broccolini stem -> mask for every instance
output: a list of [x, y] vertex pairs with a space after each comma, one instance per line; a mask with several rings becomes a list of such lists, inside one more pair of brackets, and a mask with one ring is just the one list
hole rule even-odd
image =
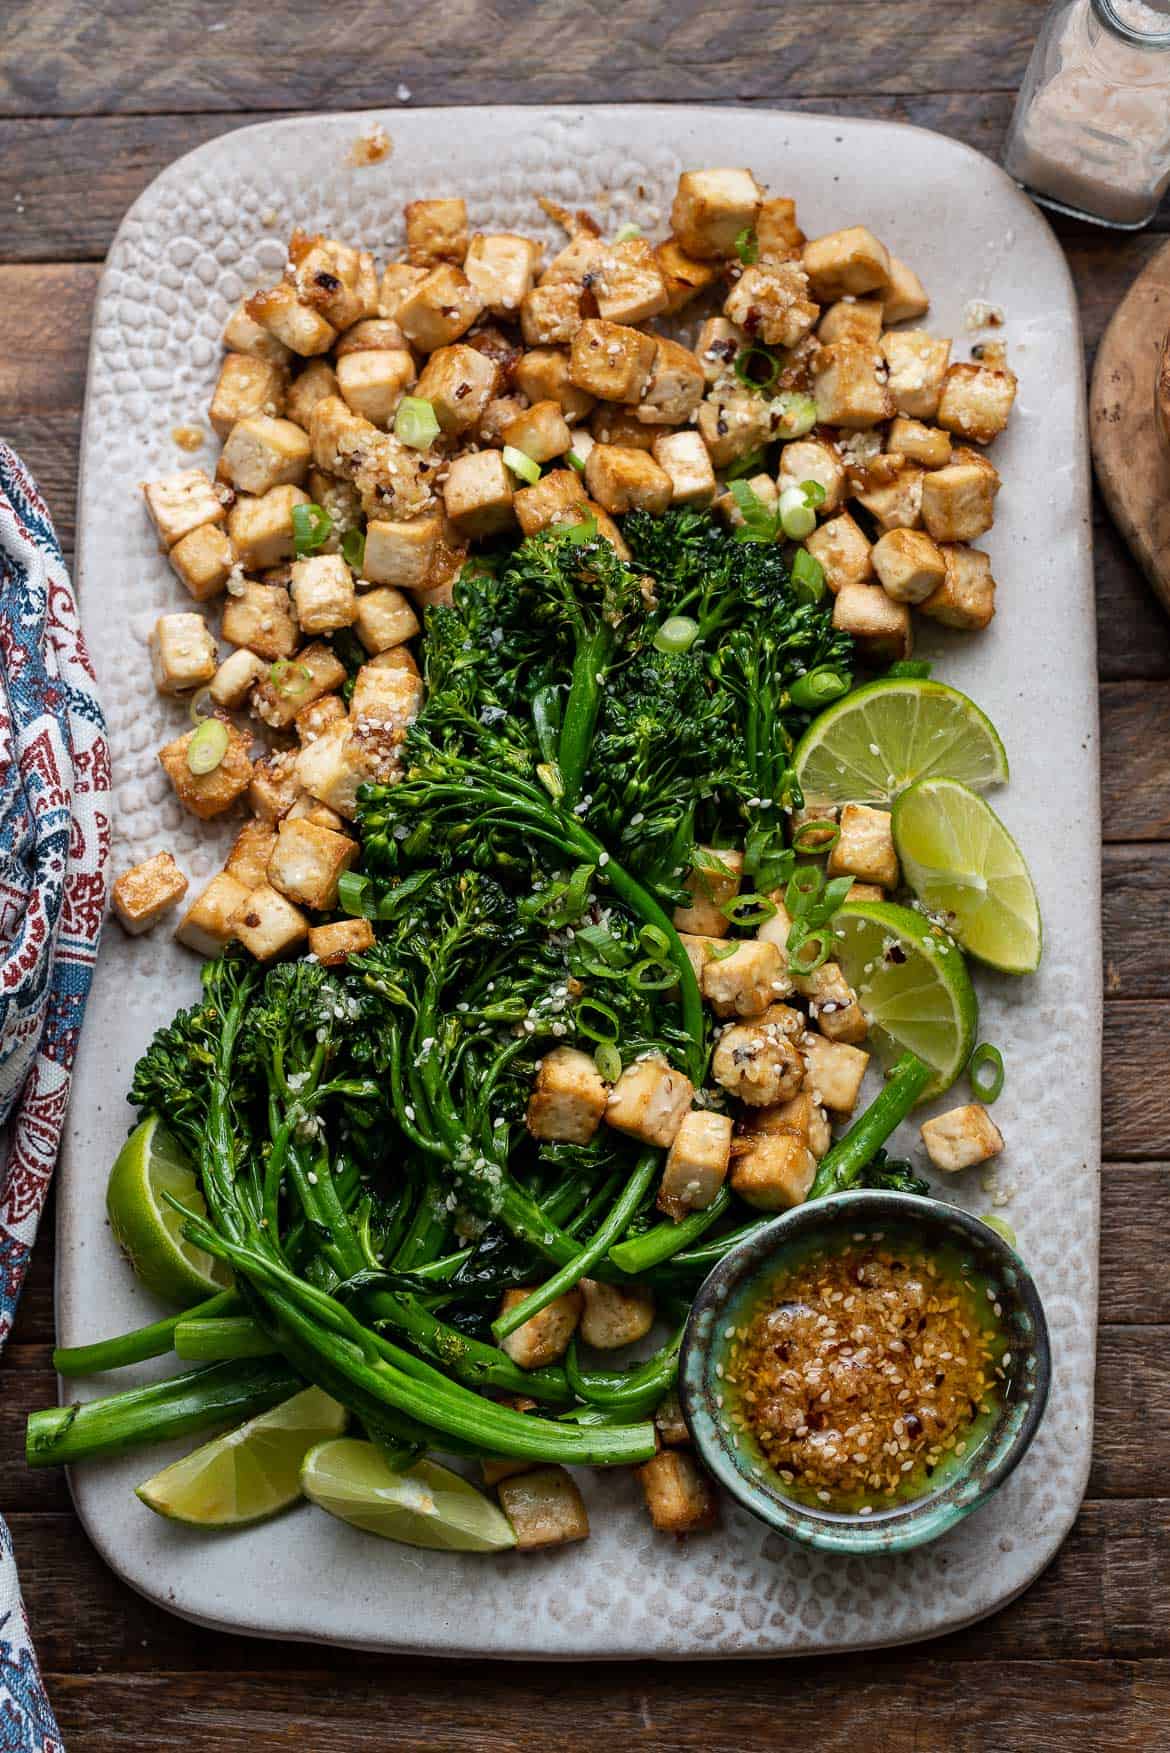
[[186, 1361], [205, 1364], [254, 1357], [278, 1355], [279, 1348], [259, 1324], [246, 1315], [217, 1319], [182, 1319], [175, 1328], [174, 1347], [177, 1356]]
[[593, 633], [578, 645], [574, 660], [570, 687], [558, 744], [558, 764], [564, 788], [562, 796], [563, 807], [570, 812], [578, 803], [595, 733], [602, 692], [601, 675], [613, 650], [614, 634], [608, 623], [602, 622]]
[[846, 1190], [855, 1184], [867, 1164], [916, 1103], [933, 1076], [932, 1069], [911, 1052], [905, 1052], [898, 1059], [883, 1089], [843, 1137], [835, 1143], [822, 1160], [808, 1196], [809, 1201]]
[[624, 1411], [628, 1415], [643, 1416], [652, 1411], [673, 1385], [676, 1377], [685, 1321], [670, 1339], [649, 1360], [625, 1370], [599, 1371], [583, 1371], [578, 1366], [575, 1339], [571, 1344], [566, 1360], [566, 1375], [575, 1392], [592, 1406]]
[[394, 1292], [372, 1291], [363, 1304], [371, 1324], [391, 1326], [409, 1339], [418, 1349], [460, 1381], [472, 1386], [490, 1386], [537, 1399], [563, 1403], [573, 1396], [563, 1370], [553, 1366], [525, 1371], [497, 1348], [474, 1339], [443, 1323], [415, 1297]]
[[635, 1276], [679, 1254], [716, 1222], [730, 1203], [730, 1191], [724, 1184], [709, 1207], [694, 1212], [679, 1222], [665, 1221], [639, 1236], [610, 1248], [609, 1257], [613, 1264], [630, 1276]]
[[241, 1306], [234, 1292], [226, 1289], [204, 1302], [182, 1312], [124, 1334], [83, 1347], [56, 1349], [53, 1354], [53, 1367], [60, 1375], [68, 1377], [89, 1375], [125, 1367], [170, 1352], [174, 1346], [175, 1329], [181, 1322], [197, 1319], [209, 1320], [236, 1313]]

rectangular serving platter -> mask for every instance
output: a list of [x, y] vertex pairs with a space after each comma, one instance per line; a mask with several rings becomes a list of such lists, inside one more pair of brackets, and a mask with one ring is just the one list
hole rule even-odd
[[[115, 773], [114, 871], [167, 846], [196, 886], [219, 866], [226, 840], [181, 812], [155, 759], [158, 747], [186, 726], [186, 709], [154, 694], [145, 642], [157, 615], [186, 604], [139, 507], [139, 482], [194, 462], [213, 467], [214, 449], [184, 455], [173, 431], [205, 420], [225, 317], [241, 295], [280, 276], [294, 223], [373, 248], [381, 260], [402, 251], [404, 201], [455, 192], [467, 197], [474, 229], [515, 229], [557, 240], [535, 197], [591, 208], [609, 231], [630, 220], [662, 236], [679, 170], [706, 164], [749, 164], [772, 192], [794, 196], [809, 235], [864, 221], [921, 274], [933, 301], [925, 326], [969, 349], [963, 314], [971, 300], [998, 304], [1020, 392], [1012, 424], [994, 449], [1004, 484], [988, 546], [1000, 587], [998, 616], [984, 635], [961, 637], [923, 623], [918, 653], [988, 710], [1006, 740], [1013, 777], [995, 804], [1029, 855], [1045, 916], [1043, 969], [1030, 981], [979, 976], [983, 1037], [1003, 1048], [1009, 1079], [995, 1112], [1008, 1142], [993, 1179], [974, 1171], [947, 1181], [940, 1196], [987, 1213], [998, 1191], [1047, 1304], [1056, 1372], [1047, 1417], [1030, 1455], [992, 1503], [931, 1548], [866, 1564], [796, 1549], [729, 1504], [720, 1531], [681, 1544], [651, 1531], [632, 1477], [583, 1476], [594, 1532], [586, 1543], [536, 1558], [426, 1554], [375, 1540], [308, 1509], [234, 1535], [205, 1535], [159, 1520], [133, 1497], [133, 1486], [162, 1462], [153, 1451], [74, 1471], [71, 1487], [84, 1527], [113, 1570], [148, 1598], [199, 1623], [240, 1632], [428, 1654], [551, 1658], [756, 1656], [834, 1651], [904, 1642], [964, 1626], [1014, 1597], [1047, 1565], [1077, 1513], [1089, 1466], [1097, 1284], [1100, 971], [1096, 680], [1087, 458], [1077, 311], [1064, 259], [1044, 220], [995, 165], [956, 142], [894, 123], [735, 109], [638, 107], [397, 110], [267, 123], [224, 136], [171, 165], [131, 208], [110, 251], [95, 309], [82, 454], [78, 568], [83, 614], [109, 717]], [[134, 1061], [156, 1026], [197, 992], [198, 963], [163, 931], [131, 941], [114, 926], [106, 933], [77, 1066], [58, 1200], [58, 1332], [66, 1346], [126, 1329], [162, 1313], [120, 1260], [103, 1215], [106, 1172], [133, 1116], [123, 1097]], [[359, 141], [381, 127], [393, 143], [380, 162], [359, 167]], [[118, 1376], [117, 1385], [166, 1373], [173, 1359]], [[67, 1387], [87, 1399], [116, 1386], [96, 1379]]]

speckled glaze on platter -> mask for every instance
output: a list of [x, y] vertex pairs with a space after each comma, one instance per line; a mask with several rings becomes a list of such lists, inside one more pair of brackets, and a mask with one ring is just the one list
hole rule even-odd
[[[809, 235], [863, 221], [920, 272], [934, 303], [926, 325], [968, 350], [963, 311], [972, 299], [998, 303], [1020, 391], [1013, 422], [994, 452], [1005, 483], [988, 546], [1000, 585], [1000, 613], [987, 634], [965, 639], [931, 627], [918, 650], [987, 710], [1003, 733], [1014, 771], [995, 804], [1029, 854], [1045, 914], [1046, 956], [1039, 976], [1022, 982], [980, 974], [983, 1037], [1001, 1045], [1010, 1076], [995, 1113], [1008, 1141], [997, 1180], [1014, 1191], [1005, 1209], [1045, 1298], [1055, 1375], [1046, 1421], [1028, 1458], [990, 1505], [929, 1549], [865, 1563], [797, 1549], [730, 1504], [719, 1532], [679, 1545], [650, 1531], [633, 1477], [583, 1477], [594, 1530], [588, 1543], [534, 1558], [423, 1554], [377, 1541], [310, 1510], [232, 1535], [207, 1536], [155, 1518], [131, 1493], [160, 1456], [122, 1458], [73, 1473], [74, 1500], [91, 1539], [120, 1577], [167, 1608], [213, 1627], [390, 1650], [541, 1658], [800, 1654], [899, 1643], [960, 1627], [1010, 1600], [1048, 1563], [1077, 1513], [1089, 1465], [1097, 1278], [1100, 966], [1096, 688], [1087, 459], [1077, 316], [1066, 267], [1045, 222], [995, 165], [952, 141], [892, 123], [729, 109], [617, 107], [391, 111], [263, 124], [216, 140], [170, 167], [133, 206], [110, 251], [95, 315], [83, 448], [78, 562], [83, 613], [108, 712], [115, 763], [115, 870], [167, 846], [196, 885], [216, 869], [225, 846], [173, 801], [154, 752], [186, 724], [186, 709], [153, 693], [145, 644], [155, 617], [183, 597], [138, 506], [138, 482], [215, 455], [179, 451], [173, 429], [206, 419], [224, 319], [239, 296], [279, 275], [294, 222], [373, 247], [382, 259], [401, 250], [403, 201], [456, 191], [467, 196], [474, 226], [556, 236], [534, 201], [539, 193], [659, 232], [679, 170], [704, 163], [749, 164], [773, 192], [794, 195]], [[133, 1062], [155, 1026], [196, 992], [197, 963], [163, 932], [135, 940], [107, 932], [78, 1063], [59, 1190], [58, 1333], [66, 1346], [124, 1329], [162, 1313], [122, 1264], [103, 1218], [105, 1174], [132, 1117], [123, 1097]], [[975, 1171], [947, 1182], [940, 1195], [980, 1212], [993, 1201]], [[380, 124], [393, 146], [378, 164], [355, 166], [355, 143]], [[69, 1387], [87, 1399], [113, 1387], [98, 1378]], [[166, 1359], [117, 1379], [166, 1374]]]

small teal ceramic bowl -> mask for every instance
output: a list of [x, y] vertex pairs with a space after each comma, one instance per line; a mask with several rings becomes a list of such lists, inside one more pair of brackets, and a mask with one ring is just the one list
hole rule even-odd
[[[784, 1536], [818, 1549], [858, 1556], [902, 1551], [938, 1538], [989, 1499], [1024, 1456], [1039, 1426], [1050, 1390], [1051, 1362], [1047, 1325], [1034, 1280], [1013, 1248], [991, 1227], [962, 1210], [925, 1197], [896, 1192], [857, 1191], [794, 1208], [730, 1251], [708, 1277], [693, 1304], [680, 1357], [679, 1395], [696, 1450], [711, 1472], [742, 1505]], [[1006, 1385], [994, 1415], [962, 1458], [939, 1470], [939, 1483], [922, 1495], [864, 1515], [817, 1508], [789, 1494], [743, 1424], [728, 1415], [734, 1396], [728, 1371], [730, 1336], [749, 1319], [769, 1281], [806, 1248], [879, 1234], [907, 1234], [924, 1249], [961, 1257], [1001, 1311], [998, 1320], [1012, 1354]]]

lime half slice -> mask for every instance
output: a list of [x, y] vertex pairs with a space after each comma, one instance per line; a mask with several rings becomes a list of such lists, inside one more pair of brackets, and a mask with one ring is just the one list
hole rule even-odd
[[970, 699], [951, 687], [929, 680], [889, 679], [862, 686], [819, 715], [799, 742], [792, 762], [807, 800], [831, 803], [859, 802], [887, 807], [903, 790], [924, 777], [950, 777], [981, 791], [1008, 779], [1008, 763], [1004, 747], [991, 721]]
[[231, 1273], [221, 1262], [190, 1244], [182, 1234], [183, 1217], [162, 1195], [169, 1194], [187, 1210], [201, 1217], [207, 1208], [189, 1163], [156, 1116], [148, 1116], [133, 1130], [113, 1164], [107, 1188], [107, 1212], [112, 1230], [141, 1283], [161, 1298], [182, 1308], [202, 1301], [231, 1284]]
[[916, 912], [887, 902], [847, 904], [834, 917], [835, 951], [871, 1029], [868, 1043], [887, 1067], [907, 1048], [932, 1067], [935, 1075], [920, 1099], [926, 1100], [948, 1089], [965, 1067], [974, 1046], [978, 1019], [977, 1001], [961, 952], [951, 938]]
[[1042, 929], [1038, 901], [1027, 865], [1013, 838], [986, 802], [963, 784], [951, 779], [925, 779], [910, 788], [893, 804], [892, 827], [903, 874], [918, 899], [944, 923], [968, 952], [999, 970], [1016, 974], [1032, 972], [1038, 966], [1042, 948]]
[[421, 1460], [402, 1472], [394, 1472], [375, 1444], [344, 1438], [321, 1443], [306, 1456], [301, 1473], [301, 1488], [305, 1496], [336, 1517], [356, 1527], [400, 1543], [428, 1549], [460, 1551], [496, 1551], [514, 1547], [517, 1537], [500, 1509], [458, 1474], [429, 1460]]
[[305, 1454], [325, 1438], [339, 1436], [348, 1422], [345, 1408], [313, 1386], [180, 1459], [137, 1488], [138, 1499], [164, 1517], [200, 1527], [219, 1528], [241, 1526], [270, 1517], [301, 1498], [300, 1473]]

